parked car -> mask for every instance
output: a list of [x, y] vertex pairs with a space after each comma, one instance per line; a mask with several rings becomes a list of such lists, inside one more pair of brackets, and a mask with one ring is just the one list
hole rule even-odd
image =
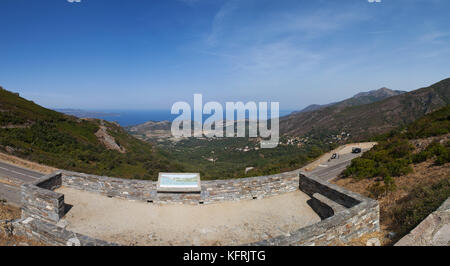
[[353, 149], [352, 147], [352, 153], [361, 153], [362, 152], [361, 148], [354, 147]]

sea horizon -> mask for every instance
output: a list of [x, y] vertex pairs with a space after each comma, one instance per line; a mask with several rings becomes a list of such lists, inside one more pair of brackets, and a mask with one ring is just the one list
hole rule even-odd
[[[145, 123], [151, 121], [157, 122], [164, 121], [173, 121], [180, 114], [171, 115], [171, 110], [153, 109], [154, 110], [149, 109], [145, 110], [127, 109], [120, 110], [116, 109], [87, 109], [65, 108], [55, 108], [53, 110], [81, 118], [93, 118], [102, 119], [111, 122], [117, 122], [120, 126], [125, 127], [133, 126]], [[295, 111], [293, 110], [279, 110], [279, 117], [285, 116]], [[204, 121], [211, 115], [203, 115], [203, 121]], [[248, 113], [246, 113], [246, 118], [248, 118]], [[269, 113], [270, 116], [270, 110]]]

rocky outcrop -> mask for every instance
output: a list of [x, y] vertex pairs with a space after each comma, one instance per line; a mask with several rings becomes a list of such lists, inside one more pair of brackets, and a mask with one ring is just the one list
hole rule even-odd
[[95, 134], [100, 142], [108, 149], [113, 150], [119, 151], [121, 153], [126, 153], [126, 149], [125, 148], [120, 146], [111, 135], [108, 134], [107, 129], [103, 124]]
[[450, 246], [450, 197], [441, 205], [441, 207], [431, 214], [414, 229], [407, 235], [395, 244], [395, 246]]

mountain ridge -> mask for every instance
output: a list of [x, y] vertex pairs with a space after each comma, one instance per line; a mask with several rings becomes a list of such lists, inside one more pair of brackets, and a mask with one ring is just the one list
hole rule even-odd
[[369, 138], [374, 135], [384, 133], [401, 125], [409, 123], [418, 118], [450, 103], [450, 78], [443, 80], [428, 87], [422, 88], [390, 97], [383, 100], [361, 105], [345, 106], [329, 106], [315, 111], [291, 114], [280, 119], [280, 133], [285, 135], [296, 136], [313, 135], [317, 137], [323, 137], [342, 132], [351, 133], [351, 140], [363, 140]]
[[342, 107], [359, 105], [366, 104], [374, 102], [383, 100], [390, 97], [401, 94], [406, 93], [406, 91], [392, 90], [383, 86], [382, 88], [365, 92], [360, 92], [351, 97], [344, 100], [330, 103], [321, 105], [317, 104], [312, 104], [299, 111], [292, 113], [299, 113], [315, 111], [326, 107], [338, 105]]

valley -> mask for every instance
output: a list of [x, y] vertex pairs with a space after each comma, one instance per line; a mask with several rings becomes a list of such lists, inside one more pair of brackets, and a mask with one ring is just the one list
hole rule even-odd
[[217, 179], [236, 178], [272, 174], [297, 169], [326, 152], [340, 145], [354, 141], [368, 141], [375, 140], [377, 136], [403, 126], [422, 116], [450, 103], [450, 78], [427, 87], [409, 92], [392, 90], [384, 88], [367, 92], [361, 92], [352, 97], [342, 101], [321, 106], [317, 105], [311, 105], [302, 110], [280, 118], [280, 126], [281, 134], [279, 146], [271, 150], [259, 149], [260, 138], [173, 138], [170, 129], [171, 125], [170, 121], [150, 122], [125, 128], [130, 134], [139, 139], [155, 145], [166, 157], [178, 162], [189, 171], [200, 172], [205, 179]]

